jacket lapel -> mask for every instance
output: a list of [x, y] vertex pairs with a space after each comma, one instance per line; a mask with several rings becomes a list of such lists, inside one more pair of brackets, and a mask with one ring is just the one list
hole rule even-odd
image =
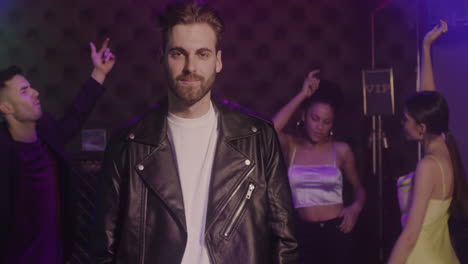
[[223, 105], [215, 100], [213, 101], [219, 112], [219, 133], [213, 165], [209, 190], [209, 196], [207, 210], [207, 216], [205, 232], [209, 230], [219, 212], [223, 210], [224, 206], [237, 191], [240, 185], [254, 168], [256, 164], [252, 158], [241, 152], [237, 148], [237, 141], [241, 138], [249, 137], [253, 134], [249, 126], [238, 119], [238, 115], [232, 113], [231, 109], [228, 109]]
[[165, 140], [140, 163], [135, 166], [134, 168], [149, 188], [151, 190], [161, 199], [179, 220], [186, 231], [186, 226], [182, 191], [177, 169], [174, 160], [171, 146], [168, 140]]
[[138, 144], [146, 145], [148, 147], [138, 148], [146, 151], [140, 156], [145, 158], [133, 165], [133, 168], [152, 192], [153, 192], [165, 203], [168, 208], [179, 221], [186, 231], [186, 227], [182, 189], [172, 149], [167, 136], [167, 101], [163, 103], [146, 116], [134, 130], [133, 135], [133, 141]]

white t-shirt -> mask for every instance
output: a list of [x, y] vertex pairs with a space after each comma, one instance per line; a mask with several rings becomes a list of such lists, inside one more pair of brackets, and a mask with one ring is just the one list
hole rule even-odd
[[210, 264], [204, 236], [210, 180], [214, 156], [218, 134], [217, 125], [217, 116], [211, 103], [208, 113], [199, 118], [189, 119], [182, 118], [169, 113], [168, 118], [168, 135], [174, 151], [182, 189], [185, 211], [187, 231], [188, 233], [187, 244], [181, 264]]

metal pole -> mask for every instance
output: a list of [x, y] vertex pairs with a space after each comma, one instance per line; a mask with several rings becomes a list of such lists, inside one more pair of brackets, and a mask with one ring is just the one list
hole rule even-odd
[[[421, 31], [420, 24], [420, 13], [419, 11], [421, 7], [420, 5], [420, 1], [418, 0], [416, 2], [416, 42], [417, 62], [417, 70], [416, 68], [417, 75], [417, 79], [416, 90], [417, 92], [421, 91], [421, 58], [420, 43], [420, 29]], [[420, 160], [422, 156], [422, 147], [421, 142], [418, 142], [418, 160]]]
[[372, 69], [375, 69], [376, 65], [375, 52], [375, 14], [373, 10], [371, 13], [371, 18], [370, 16], [371, 22], [370, 20], [371, 24], [371, 63]]
[[378, 121], [377, 128], [377, 158], [378, 162], [377, 164], [378, 172], [377, 170], [378, 186], [378, 201], [380, 206], [378, 208], [378, 231], [380, 243], [379, 254], [380, 261], [383, 263], [384, 259], [383, 240], [383, 168], [382, 143], [383, 141], [382, 118], [379, 114], [377, 117]]
[[[377, 178], [378, 183], [377, 202], [378, 224], [378, 232], [379, 254], [379, 259], [382, 264], [384, 262], [383, 241], [383, 181], [382, 162], [383, 164], [382, 155], [382, 119], [380, 115], [372, 115], [372, 145], [373, 173]], [[376, 69], [376, 65], [375, 32], [375, 14], [373, 10], [370, 17], [371, 27], [371, 61], [372, 69]]]

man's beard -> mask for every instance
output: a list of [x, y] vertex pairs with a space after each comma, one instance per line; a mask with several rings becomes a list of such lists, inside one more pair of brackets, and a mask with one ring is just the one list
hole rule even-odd
[[[175, 80], [170, 80], [169, 86], [172, 92], [176, 97], [187, 105], [190, 106], [200, 101], [210, 91], [215, 79], [216, 74], [212, 74], [206, 81], [204, 77], [193, 73], [188, 74], [183, 74], [176, 77]], [[187, 85], [183, 85], [177, 82], [181, 80], [196, 80], [200, 82], [198, 85], [194, 86]]]

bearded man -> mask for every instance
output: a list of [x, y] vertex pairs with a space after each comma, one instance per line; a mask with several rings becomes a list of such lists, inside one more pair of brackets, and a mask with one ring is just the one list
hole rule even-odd
[[293, 211], [287, 175], [276, 134], [271, 123], [224, 100], [219, 100], [212, 96], [211, 90], [217, 73], [222, 69], [222, 55], [219, 45], [224, 27], [223, 22], [217, 13], [206, 5], [179, 2], [168, 6], [160, 18], [163, 40], [161, 62], [168, 80], [168, 97], [140, 119], [117, 133], [113, 138], [106, 153], [96, 220], [96, 232], [92, 247], [93, 263], [166, 263], [202, 264], [215, 263], [296, 263], [297, 245], [293, 230]]

